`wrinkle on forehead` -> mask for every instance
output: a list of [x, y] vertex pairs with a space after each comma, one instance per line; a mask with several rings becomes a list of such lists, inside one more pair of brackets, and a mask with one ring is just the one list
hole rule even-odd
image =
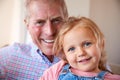
[[[37, 11], [41, 11], [38, 13], [42, 13], [40, 12], [47, 14], [47, 17], [46, 15], [44, 16], [48, 19], [49, 18], [53, 19], [51, 18], [60, 17], [60, 16], [63, 17], [64, 16], [63, 13], [62, 7], [61, 6], [54, 3], [49, 2], [51, 3], [46, 3], [44, 2], [48, 0], [43, 0], [45, 1], [39, 1], [42, 3], [39, 3], [35, 1], [34, 1], [30, 7], [30, 11], [31, 15], [29, 16], [34, 15], [35, 15], [38, 17], [37, 15], [41, 15], [36, 13], [36, 14], [34, 13]], [[43, 16], [43, 15], [42, 14], [42, 16]]]
[[[31, 15], [31, 9], [35, 3], [35, 5], [36, 5], [43, 8], [43, 6], [49, 6], [46, 8], [49, 8], [54, 7], [52, 8], [60, 7], [58, 8], [57, 9], [61, 8], [59, 9], [62, 9], [60, 11], [66, 19], [68, 16], [68, 14], [65, 2], [64, 0], [26, 0], [25, 4], [26, 6], [26, 18], [29, 18]], [[40, 5], [41, 5], [42, 6], [40, 6]]]
[[38, 5], [42, 5], [40, 6], [46, 5], [50, 7], [54, 5], [54, 6], [57, 5], [55, 6], [59, 5], [60, 6], [61, 5], [62, 7], [61, 2], [60, 0], [33, 0], [29, 3], [29, 7], [31, 7], [34, 3]]

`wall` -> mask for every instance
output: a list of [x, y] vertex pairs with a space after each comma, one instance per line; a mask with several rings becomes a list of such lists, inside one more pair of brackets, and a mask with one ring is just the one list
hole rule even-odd
[[11, 29], [10, 41], [9, 42], [10, 44], [16, 42], [25, 42], [26, 30], [26, 28], [24, 24], [24, 9], [23, 11], [24, 4], [23, 0], [14, 0], [13, 8], [12, 21], [12, 26], [11, 27], [12, 31]]
[[120, 39], [120, 30], [119, 32], [120, 28], [120, 0], [91, 0], [91, 3], [90, 8], [91, 6], [90, 10], [91, 8], [90, 13], [90, 17], [98, 24], [105, 35], [106, 39], [106, 48], [108, 57], [108, 61], [111, 63], [118, 65], [120, 65], [120, 59], [119, 61], [120, 56], [119, 51], [120, 53], [120, 41], [119, 43]]
[[11, 18], [12, 18], [13, 4], [14, 3], [13, 0], [7, 0], [9, 1], [1, 0], [0, 1], [0, 47], [5, 45], [8, 44], [9, 44], [9, 40], [10, 36], [11, 27], [12, 23], [11, 25], [12, 21]]
[[90, 0], [72, 0], [74, 1], [70, 0], [65, 0], [66, 2], [67, 8], [68, 6], [68, 11], [70, 16], [85, 16], [89, 17], [89, 14], [90, 10], [89, 12], [90, 8], [89, 10], [90, 6]]
[[23, 0], [0, 0], [0, 15], [1, 13], [0, 18], [0, 47], [1, 47], [7, 44], [12, 44], [14, 42], [24, 42], [25, 40], [25, 36], [26, 32], [25, 29], [26, 31], [23, 21], [24, 21], [23, 19], [24, 15], [23, 17], [23, 10], [22, 12], [23, 6]]

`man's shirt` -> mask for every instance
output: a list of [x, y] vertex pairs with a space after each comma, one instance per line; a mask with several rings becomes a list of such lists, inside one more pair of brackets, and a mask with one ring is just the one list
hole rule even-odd
[[0, 49], [0, 80], [38, 80], [43, 73], [44, 71], [45, 70], [55, 63], [59, 61], [60, 60], [56, 57], [54, 57], [54, 61], [51, 63], [42, 53], [33, 43], [29, 44], [22, 44], [16, 43], [14, 44]]

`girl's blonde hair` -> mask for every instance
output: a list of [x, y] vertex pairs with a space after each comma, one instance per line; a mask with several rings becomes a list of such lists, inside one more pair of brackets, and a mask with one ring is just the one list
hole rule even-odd
[[90, 29], [93, 33], [93, 35], [94, 35], [101, 50], [101, 58], [99, 62], [99, 69], [102, 70], [107, 70], [108, 71], [106, 67], [106, 54], [104, 48], [104, 36], [96, 24], [91, 20], [89, 18], [83, 17], [78, 18], [74, 17], [70, 17], [65, 23], [62, 27], [56, 38], [55, 43], [54, 41], [53, 51], [55, 54], [55, 55], [59, 56], [66, 61], [67, 61], [65, 57], [64, 51], [63, 48], [63, 42], [65, 34], [75, 27], [82, 27]]

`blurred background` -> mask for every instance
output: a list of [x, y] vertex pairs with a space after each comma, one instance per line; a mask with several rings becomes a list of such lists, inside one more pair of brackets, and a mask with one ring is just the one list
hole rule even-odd
[[[90, 18], [95, 22], [96, 22], [104, 34], [106, 39], [106, 50], [107, 54], [108, 62], [110, 65], [112, 70], [116, 73], [120, 74], [120, 59], [119, 61], [120, 55], [120, 18], [120, 0], [65, 0], [68, 8], [69, 14], [71, 16], [85, 16]], [[18, 42], [25, 43], [30, 41], [30, 37], [26, 29], [26, 27], [24, 23], [24, 0], [0, 0], [0, 47], [6, 46], [11, 44], [15, 42]]]

